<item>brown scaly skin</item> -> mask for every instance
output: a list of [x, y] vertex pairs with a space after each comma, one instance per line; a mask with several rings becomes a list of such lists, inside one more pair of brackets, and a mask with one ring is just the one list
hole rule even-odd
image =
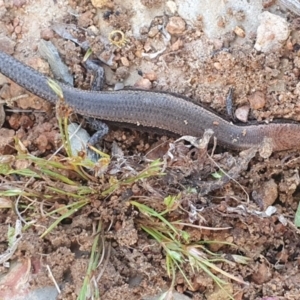
[[[86, 91], [60, 84], [66, 103], [78, 113], [87, 116], [129, 127], [140, 127], [160, 132], [167, 132], [179, 135], [188, 135], [201, 137], [205, 129], [212, 129], [219, 144], [232, 149], [244, 149], [261, 145], [266, 136], [272, 142], [273, 151], [279, 151], [293, 149], [300, 149], [300, 124], [284, 122], [265, 124], [254, 124], [243, 126], [233, 124], [207, 109], [194, 103], [184, 96], [151, 91], [137, 90], [103, 91]], [[10, 56], [0, 51], [0, 72], [30, 92], [55, 104], [58, 98], [49, 86], [47, 77]]]

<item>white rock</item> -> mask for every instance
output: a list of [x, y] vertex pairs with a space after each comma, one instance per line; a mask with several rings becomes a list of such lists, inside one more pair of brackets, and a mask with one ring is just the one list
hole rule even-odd
[[266, 52], [270, 52], [275, 51], [281, 48], [284, 42], [288, 39], [290, 32], [288, 22], [283, 18], [265, 11], [261, 14], [260, 19], [261, 19], [260, 24], [257, 30], [257, 39], [254, 47], [257, 51]]
[[74, 156], [78, 155], [78, 152], [87, 150], [86, 149], [87, 143], [90, 138], [90, 136], [87, 131], [80, 126], [76, 123], [70, 123], [68, 126], [68, 132], [70, 136], [70, 142], [72, 153]]
[[175, 2], [173, 1], [167, 1], [166, 3], [165, 10], [166, 14], [170, 16], [173, 16], [177, 11], [177, 6]]
[[236, 118], [242, 122], [246, 122], [248, 121], [248, 117], [250, 109], [249, 105], [244, 105], [242, 106], [237, 108], [235, 112], [235, 114]]

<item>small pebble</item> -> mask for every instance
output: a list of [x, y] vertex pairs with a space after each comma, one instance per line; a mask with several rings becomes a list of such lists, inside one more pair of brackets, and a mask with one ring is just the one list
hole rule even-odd
[[166, 30], [172, 35], [178, 35], [182, 34], [185, 30], [186, 24], [184, 20], [180, 17], [171, 17], [166, 27]]
[[20, 26], [16, 26], [14, 31], [16, 34], [20, 34], [22, 31], [22, 27]]
[[264, 183], [262, 187], [263, 198], [262, 196], [264, 208], [265, 209], [270, 206], [273, 205], [276, 200], [278, 196], [278, 187], [274, 180], [275, 179], [270, 179], [270, 180]]
[[250, 95], [249, 100], [251, 109], [260, 109], [264, 107], [266, 103], [265, 97], [264, 93], [260, 91], [257, 91]]
[[241, 28], [237, 26], [236, 26], [234, 30], [235, 34], [240, 37], [243, 38], [245, 37], [245, 31]]
[[15, 129], [13, 130], [18, 130], [16, 129], [20, 128], [20, 115], [16, 114], [12, 114], [9, 119], [8, 121], [10, 128]]
[[109, 0], [93, 0], [91, 1], [93, 6], [97, 8], [107, 8], [112, 9], [114, 8], [114, 4], [113, 1]]
[[159, 32], [159, 29], [157, 27], [153, 27], [149, 30], [148, 35], [148, 37], [152, 38], [156, 36]]
[[149, 79], [151, 81], [156, 81], [157, 79], [157, 74], [154, 72], [147, 72], [145, 73], [144, 74], [144, 78]]
[[217, 20], [217, 26], [221, 28], [225, 28], [226, 25], [225, 20], [223, 17], [219, 16]]
[[121, 59], [120, 59], [122, 63], [125, 67], [129, 67], [129, 65], [130, 65], [128, 60], [127, 57], [121, 57]]
[[54, 33], [52, 29], [48, 28], [43, 29], [40, 33], [41, 37], [41, 38], [48, 41], [52, 39], [54, 37]]
[[132, 191], [134, 195], [138, 195], [140, 191], [140, 189], [138, 185], [136, 184], [135, 183], [132, 187]]
[[27, 61], [30, 66], [31, 67], [35, 69], [44, 74], [50, 73], [49, 72], [50, 70], [49, 65], [45, 60], [38, 57], [34, 57], [27, 60]]
[[176, 39], [178, 40], [171, 45], [171, 50], [174, 51], [178, 51], [179, 49], [183, 47], [183, 41], [180, 39]]
[[117, 82], [114, 87], [114, 89], [115, 91], [124, 89], [124, 83], [122, 82]]
[[293, 51], [293, 49], [294, 47], [292, 42], [291, 39], [288, 39], [286, 43], [286, 46], [287, 50], [292, 51]]
[[235, 114], [236, 118], [242, 122], [247, 122], [248, 120], [249, 113], [250, 109], [249, 105], [244, 105], [236, 109]]
[[34, 142], [38, 149], [43, 153], [49, 148], [48, 145], [49, 147], [49, 142], [47, 138], [44, 134], [40, 134], [35, 140]]
[[7, 53], [8, 54], [12, 55], [14, 52], [14, 48], [16, 44], [16, 42], [15, 42], [9, 38], [5, 36], [1, 36], [0, 39], [0, 50]]
[[142, 58], [142, 54], [143, 52], [140, 48], [139, 50], [135, 51], [134, 55], [138, 58]]
[[152, 85], [150, 80], [146, 78], [142, 78], [138, 80], [134, 85], [135, 89], [136, 88], [147, 90], [151, 89]]
[[28, 129], [33, 127], [33, 120], [27, 116], [26, 115], [22, 115], [20, 118], [19, 123], [20, 121], [20, 126], [21, 126], [26, 129], [28, 130]]
[[81, 27], [87, 28], [87, 27], [91, 26], [93, 21], [92, 22], [93, 18], [93, 12], [89, 10], [79, 15], [78, 20], [78, 26]]
[[141, 26], [139, 30], [140, 34], [140, 35], [144, 35], [148, 34], [149, 30], [147, 26], [142, 26], [142, 28]]
[[127, 52], [127, 56], [128, 60], [130, 60], [131, 61], [135, 59], [135, 56], [133, 52], [129, 52], [128, 54]]
[[223, 69], [221, 63], [220, 62], [217, 62], [213, 63], [214, 68], [218, 70], [222, 70]]
[[88, 29], [89, 33], [90, 33], [96, 36], [99, 35], [100, 35], [100, 31], [96, 26], [92, 25], [88, 27]]
[[144, 45], [144, 47], [143, 47], [146, 52], [148, 52], [152, 50], [151, 44], [150, 40], [147, 40]]
[[116, 77], [119, 79], [124, 79], [128, 77], [129, 73], [129, 69], [125, 66], [120, 66], [122, 67], [118, 67], [115, 73]]
[[272, 269], [265, 263], [260, 263], [258, 262], [256, 267], [254, 268], [254, 272], [252, 273], [251, 280], [255, 283], [261, 285], [266, 282], [269, 281], [272, 276]]
[[1, 155], [14, 153], [13, 152], [13, 148], [15, 131], [10, 129], [4, 128], [0, 128], [0, 151]]
[[14, 18], [13, 23], [14, 28], [15, 27], [19, 25], [20, 21], [19, 18]]
[[262, 141], [258, 151], [261, 158], [262, 157], [263, 159], [267, 159], [272, 155], [273, 151], [273, 142], [271, 138], [265, 137], [264, 137], [263, 141]]

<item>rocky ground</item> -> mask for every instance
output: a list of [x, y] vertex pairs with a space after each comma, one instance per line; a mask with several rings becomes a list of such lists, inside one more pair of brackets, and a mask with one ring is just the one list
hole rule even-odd
[[[32, 203], [25, 199], [18, 200], [23, 218], [34, 218], [35, 223], [24, 230], [16, 251], [10, 260], [10, 267], [1, 266], [0, 299], [22, 299], [22, 295], [48, 299], [76, 299], [82, 285], [96, 231], [95, 226], [100, 218], [104, 225], [105, 248], [110, 249], [98, 287], [102, 299], [155, 299], [172, 285], [165, 266], [165, 251], [141, 229], [141, 214], [129, 204], [130, 200], [139, 201], [159, 211], [164, 210], [163, 199], [169, 195], [178, 196], [178, 209], [171, 212], [169, 218], [200, 226], [228, 229], [218, 231], [207, 229], [184, 227], [193, 243], [209, 240], [232, 243], [236, 246], [209, 244], [208, 250], [222, 254], [231, 264], [217, 263], [220, 268], [246, 282], [242, 284], [220, 275], [227, 282], [226, 289], [236, 299], [299, 299], [299, 234], [294, 222], [299, 196], [299, 156], [296, 150], [273, 153], [264, 158], [254, 149], [244, 152], [233, 151], [219, 146], [202, 151], [187, 148], [187, 143], [175, 142], [174, 138], [150, 133], [133, 131], [122, 128], [113, 128], [101, 144], [105, 152], [112, 154], [115, 142], [122, 154], [123, 164], [113, 159], [108, 171], [120, 180], [146, 168], [150, 159], [165, 158], [165, 176], [156, 176], [121, 187], [106, 198], [100, 195], [107, 186], [108, 174], [94, 182], [83, 183], [97, 191], [86, 206], [62, 222], [44, 238], [39, 237], [53, 220], [43, 214], [43, 206], [52, 210], [72, 202], [72, 197], [57, 198], [51, 205], [42, 199], [36, 199]], [[228, 92], [233, 89], [234, 118], [244, 122], [270, 122], [275, 119], [300, 120], [299, 109], [300, 44], [298, 6], [297, 1], [236, 1], [152, 0], [52, 1], [0, 0], [0, 49], [49, 76], [53, 76], [50, 65], [41, 54], [41, 40], [52, 41], [77, 88], [90, 89], [92, 77], [82, 64], [86, 42], [93, 51], [93, 55], [102, 61], [105, 72], [105, 89], [127, 86], [182, 94], [228, 118], [226, 108]], [[60, 146], [60, 136], [53, 106], [26, 91], [0, 75], [0, 96], [5, 104], [2, 114], [3, 125], [0, 131], [0, 155], [16, 155], [13, 137], [17, 137], [28, 152], [36, 156], [47, 158]], [[211, 278], [201, 270], [194, 272], [187, 262], [182, 266], [191, 282], [190, 287], [178, 271], [174, 287], [177, 299], [228, 299], [228, 295], [217, 287]], [[8, 225], [14, 225], [18, 217], [14, 209], [4, 207], [0, 212], [0, 253], [5, 253], [7, 246]], [[2, 188], [17, 186], [23, 181], [17, 177], [1, 175], [0, 180]], [[233, 255], [241, 255], [251, 259], [244, 265], [236, 262]], [[40, 189], [40, 185], [28, 184], [26, 188]], [[60, 288], [59, 296], [54, 286], [54, 278]], [[2, 197], [1, 201], [13, 201], [8, 197]], [[73, 115], [72, 118], [80, 122], [82, 118]], [[13, 166], [20, 167], [21, 161]], [[66, 34], [72, 34], [72, 41]]]

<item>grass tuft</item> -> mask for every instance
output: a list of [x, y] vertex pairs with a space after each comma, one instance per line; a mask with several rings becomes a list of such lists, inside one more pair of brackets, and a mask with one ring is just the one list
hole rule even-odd
[[[133, 201], [129, 202], [137, 208], [144, 217], [139, 220], [139, 227], [143, 230], [158, 242], [165, 252], [166, 258], [165, 262], [168, 275], [172, 280], [170, 288], [170, 292], [174, 289], [176, 273], [178, 270], [185, 280], [191, 290], [194, 290], [193, 286], [184, 269], [187, 263], [195, 274], [201, 270], [211, 277], [218, 286], [227, 294], [230, 299], [235, 299], [224, 289], [227, 283], [214, 273], [218, 273], [241, 284], [247, 284], [243, 280], [229, 273], [222, 270], [217, 264], [224, 263], [232, 264], [232, 262], [227, 260], [220, 254], [214, 253], [208, 250], [205, 246], [215, 242], [211, 241], [201, 241], [198, 243], [189, 243], [189, 233], [181, 228], [184, 226], [190, 226], [189, 224], [176, 221], [168, 221], [168, 215], [173, 209], [178, 201], [178, 196], [173, 197], [169, 196], [164, 200], [166, 207], [164, 211], [159, 213], [153, 209], [143, 204]], [[244, 257], [240, 257], [235, 261], [246, 263], [248, 259]], [[220, 243], [235, 246], [230, 243], [217, 241]], [[215, 230], [215, 228], [209, 228], [205, 227], [205, 229]], [[169, 298], [169, 292], [164, 296]], [[228, 228], [218, 228], [218, 230], [226, 229]], [[190, 227], [195, 227], [192, 223]], [[201, 230], [202, 226], [197, 226]]]

